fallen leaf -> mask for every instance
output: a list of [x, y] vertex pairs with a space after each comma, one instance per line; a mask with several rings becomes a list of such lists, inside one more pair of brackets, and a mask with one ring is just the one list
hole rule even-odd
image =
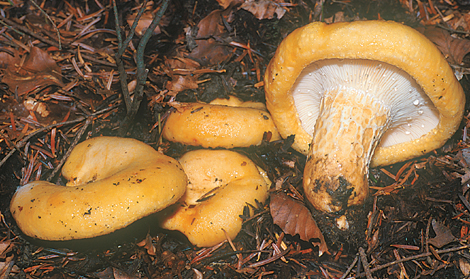
[[468, 277], [470, 274], [470, 264], [468, 260], [464, 258], [460, 258], [458, 264], [459, 262], [459, 266], [460, 270], [465, 277]]
[[428, 240], [428, 243], [438, 248], [440, 248], [448, 244], [457, 240], [452, 234], [451, 230], [446, 226], [440, 222], [439, 222], [434, 219], [432, 221], [432, 225], [433, 229], [436, 234], [436, 236], [435, 237]]
[[234, 7], [235, 6], [244, 2], [244, 0], [217, 0], [217, 1], [221, 7], [222, 6], [224, 10], [230, 6]]
[[175, 75], [174, 80], [170, 81], [167, 82], [166, 87], [170, 92], [172, 96], [174, 95], [178, 92], [189, 89], [197, 89], [198, 87], [197, 81], [197, 77], [193, 76], [187, 76]]
[[100, 279], [134, 279], [138, 278], [138, 277], [130, 275], [123, 271], [119, 269], [112, 267], [107, 267], [106, 269], [100, 272], [97, 272], [93, 273], [93, 276]]
[[[159, 8], [152, 11], [145, 11], [140, 18], [135, 29], [136, 34], [140, 36], [142, 36], [148, 28], [153, 20], [155, 13], [158, 12]], [[163, 16], [160, 21], [160, 22], [153, 31], [153, 35], [157, 35], [161, 33], [161, 27], [159, 26], [164, 26], [162, 27], [168, 26], [171, 20], [169, 17]], [[127, 22], [129, 26], [133, 25], [136, 17], [137, 15], [137, 11], [136, 13], [128, 15], [126, 19]]]
[[19, 63], [20, 61], [18, 53], [18, 52], [19, 51], [9, 47], [5, 47], [0, 49], [0, 68], [3, 69], [7, 68], [11, 65], [14, 65], [15, 63]]
[[312, 242], [312, 244], [319, 247], [319, 254], [321, 255], [329, 250], [328, 249], [322, 234], [316, 223], [307, 207], [302, 203], [291, 198], [283, 193], [275, 193], [270, 195], [270, 210], [274, 224], [278, 225], [284, 232], [293, 236], [298, 234], [300, 238], [305, 241], [309, 241], [313, 239], [320, 241], [318, 242]]
[[8, 240], [0, 242], [0, 259], [5, 259], [5, 255], [9, 252], [10, 252], [12, 248], [11, 241], [12, 240]]
[[223, 11], [219, 10], [215, 10], [201, 20], [197, 26], [198, 30], [195, 40], [197, 47], [193, 49], [189, 55], [189, 57], [198, 61], [203, 65], [207, 65], [209, 64], [214, 65], [222, 62], [231, 56], [231, 48], [227, 45], [232, 41], [224, 25], [223, 18], [224, 16], [228, 16], [231, 12], [228, 10]]
[[449, 63], [454, 64], [461, 65], [464, 58], [470, 51], [470, 40], [466, 39], [456, 38], [452, 37], [450, 33], [444, 29], [433, 26], [427, 26], [424, 30], [424, 35], [434, 43], [439, 49], [448, 59]]
[[154, 256], [156, 255], [156, 248], [153, 243], [152, 238], [148, 233], [146, 237], [146, 238], [141, 241], [142, 242], [137, 243], [137, 246], [142, 247], [144, 247], [147, 251], [148, 254]]
[[8, 64], [8, 68], [6, 70], [2, 82], [8, 85], [11, 91], [15, 92], [15, 90], [20, 97], [36, 88], [44, 88], [51, 85], [56, 85], [60, 87], [64, 86], [61, 80], [61, 69], [45, 50], [44, 51], [37, 47], [31, 47], [30, 52], [27, 56], [23, 65], [12, 64]]
[[260, 20], [265, 19], [273, 19], [275, 14], [279, 20], [282, 18], [286, 11], [281, 5], [273, 1], [269, 0], [249, 0], [242, 4], [240, 8], [248, 11], [253, 14], [256, 18]]

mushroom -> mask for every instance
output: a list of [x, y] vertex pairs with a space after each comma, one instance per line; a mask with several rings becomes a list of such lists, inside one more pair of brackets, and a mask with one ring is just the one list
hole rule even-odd
[[168, 140], [179, 142], [188, 145], [216, 148], [219, 147], [225, 148], [244, 147], [248, 147], [252, 145], [258, 145], [262, 142], [264, 133], [267, 132], [271, 134], [270, 140], [279, 140], [280, 136], [273, 122], [269, 113], [265, 110], [260, 109], [259, 103], [249, 102], [245, 104], [238, 100], [234, 99], [225, 102], [217, 99], [216, 103], [222, 103], [225, 105], [197, 103], [191, 103], [183, 104], [176, 110], [170, 114], [163, 129], [163, 137]]
[[233, 151], [223, 150], [203, 150], [191, 151], [182, 156], [179, 160], [189, 179], [188, 189], [182, 198], [175, 204], [161, 212], [161, 225], [164, 229], [181, 231], [189, 240], [193, 244], [200, 247], [209, 247], [226, 240], [225, 232], [230, 239], [235, 238], [241, 229], [243, 220], [240, 216], [247, 204], [256, 205], [255, 201], [263, 202], [267, 199], [270, 182], [265, 172], [260, 169], [247, 157]]
[[73, 149], [62, 170], [63, 176], [69, 181], [66, 186], [60, 186], [44, 181], [35, 181], [18, 188], [11, 201], [10, 210], [20, 229], [28, 236], [45, 240], [67, 240], [89, 238], [110, 233], [118, 229], [123, 228], [137, 220], [160, 210], [174, 203], [184, 194], [187, 184], [187, 178], [178, 161], [160, 153], [151, 147], [139, 141], [132, 139], [109, 137], [99, 137], [87, 140], [79, 144]]
[[357, 22], [327, 24], [316, 22], [295, 30], [279, 46], [266, 71], [265, 86], [267, 106], [282, 137], [295, 135], [294, 148], [308, 156], [304, 174], [303, 185], [306, 197], [316, 209], [326, 212], [337, 212], [350, 206], [362, 204], [368, 194], [368, 167], [391, 164], [420, 156], [442, 146], [458, 128], [464, 111], [465, 95], [450, 67], [435, 45], [414, 29], [392, 21], [355, 21]]
[[250, 101], [242, 101], [242, 100], [238, 98], [233, 96], [229, 96], [229, 98], [217, 98], [210, 102], [211, 105], [222, 105], [234, 107], [246, 107], [260, 110], [265, 111], [267, 111], [266, 105], [260, 102]]

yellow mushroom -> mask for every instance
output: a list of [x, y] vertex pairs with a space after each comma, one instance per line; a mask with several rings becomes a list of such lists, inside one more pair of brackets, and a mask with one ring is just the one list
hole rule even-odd
[[166, 229], [180, 231], [187, 236], [190, 242], [197, 246], [204, 247], [212, 246], [226, 240], [224, 230], [231, 239], [235, 238], [241, 229], [243, 209], [247, 204], [256, 205], [255, 201], [264, 202], [268, 196], [269, 180], [264, 172], [257, 167], [249, 158], [236, 152], [225, 150], [195, 150], [187, 153], [180, 158], [180, 162], [189, 179], [188, 189], [182, 198], [174, 205], [161, 212], [162, 216], [161, 226]]
[[63, 176], [69, 181], [66, 186], [60, 186], [44, 181], [35, 181], [18, 188], [11, 201], [10, 210], [20, 229], [28, 236], [45, 240], [65, 240], [89, 238], [110, 233], [118, 229], [123, 228], [137, 220], [160, 210], [176, 202], [186, 192], [187, 178], [178, 161], [162, 154], [142, 142], [132, 139], [109, 137], [99, 137], [82, 142], [75, 147], [66, 162], [62, 170]]
[[457, 129], [463, 114], [465, 102], [464, 92], [445, 59], [433, 43], [414, 29], [395, 22], [385, 21], [355, 21], [357, 22], [327, 24], [315, 22], [296, 30], [283, 40], [266, 70], [265, 87], [267, 107], [282, 137], [295, 135], [294, 148], [308, 156], [303, 180], [305, 195], [316, 209], [328, 212], [337, 212], [348, 206], [362, 204], [368, 194], [368, 167], [391, 164], [425, 154], [443, 145]]
[[183, 104], [180, 108], [170, 114], [163, 129], [163, 137], [168, 140], [182, 143], [188, 145], [216, 148], [217, 147], [227, 148], [242, 147], [248, 147], [252, 145], [259, 145], [262, 141], [264, 132], [270, 132], [272, 141], [281, 139], [273, 122], [269, 113], [265, 110], [261, 109], [264, 105], [253, 102], [242, 102], [233, 98], [227, 101], [217, 100], [213, 104], [195, 103]]

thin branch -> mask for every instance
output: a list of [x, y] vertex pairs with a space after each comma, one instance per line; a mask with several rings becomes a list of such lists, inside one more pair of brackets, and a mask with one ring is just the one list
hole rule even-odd
[[125, 70], [123, 61], [122, 60], [122, 56], [127, 48], [128, 44], [132, 39], [139, 21], [143, 13], [144, 13], [147, 2], [147, 0], [145, 0], [137, 15], [135, 19], [128, 35], [124, 42], [122, 40], [122, 31], [120, 25], [119, 13], [117, 7], [116, 2], [117, 1], [113, 0], [113, 9], [115, 20], [115, 27], [117, 35], [118, 43], [118, 49], [115, 55], [117, 65], [120, 77], [121, 88], [126, 108], [127, 112], [131, 110], [132, 102], [129, 91], [127, 85], [127, 74]]
[[[67, 44], [62, 46], [62, 45], [48, 39], [43, 36], [38, 35], [31, 30], [19, 25], [12, 21], [2, 16], [0, 16], [0, 24], [4, 25], [10, 29], [16, 32], [20, 31], [24, 33], [23, 36], [26, 34], [38, 40], [55, 47], [59, 49], [64, 48], [68, 48]], [[88, 55], [82, 54], [82, 57], [90, 61], [103, 65], [112, 67], [117, 66], [113, 63], [111, 63], [106, 61], [100, 60]], [[70, 49], [66, 49], [67, 52], [72, 53], [76, 55], [78, 51]]]
[[120, 131], [122, 135], [126, 133], [138, 110], [143, 99], [144, 87], [147, 77], [148, 71], [145, 67], [144, 60], [144, 56], [145, 48], [149, 40], [152, 35], [154, 30], [159, 23], [169, 4], [169, 0], [164, 0], [159, 10], [155, 15], [151, 23], [142, 37], [140, 41], [138, 46], [136, 55], [137, 77], [137, 82], [136, 87], [134, 91], [134, 97], [132, 102], [131, 109], [127, 111], [127, 114]]
[[19, 149], [25, 146], [28, 141], [33, 137], [40, 133], [59, 126], [72, 124], [80, 122], [88, 118], [89, 117], [98, 115], [106, 112], [115, 108], [116, 107], [109, 107], [104, 109], [97, 112], [93, 113], [86, 117], [76, 118], [78, 119], [58, 123], [52, 124], [36, 130], [31, 132], [31, 133], [26, 136], [13, 147], [10, 151], [0, 162], [0, 169], [6, 161]]
[[60, 33], [56, 25], [47, 13], [33, 0], [31, 0], [31, 3], [34, 3], [32, 4], [41, 11], [41, 13], [45, 15], [46, 17], [50, 22], [53, 26], [56, 31], [58, 39], [58, 49], [61, 50], [62, 50], [61, 42]]
[[[426, 252], [424, 253], [404, 258], [378, 266], [369, 270], [371, 271], [369, 272], [373, 273], [377, 271], [388, 267], [396, 264], [408, 261], [415, 260], [434, 255], [430, 252]], [[436, 254], [441, 254], [448, 253], [470, 248], [470, 244], [462, 246], [446, 249], [440, 250], [436, 250]], [[359, 278], [365, 276], [366, 274], [367, 273], [363, 272], [351, 278]]]
[[85, 123], [75, 136], [73, 141], [71, 145], [69, 147], [66, 153], [62, 158], [59, 163], [52, 172], [47, 178], [46, 181], [50, 181], [54, 178], [61, 168], [62, 166], [70, 155], [70, 154], [74, 148], [78, 143], [85, 131], [86, 131], [88, 127], [91, 124], [93, 117], [91, 116], [86, 119]]

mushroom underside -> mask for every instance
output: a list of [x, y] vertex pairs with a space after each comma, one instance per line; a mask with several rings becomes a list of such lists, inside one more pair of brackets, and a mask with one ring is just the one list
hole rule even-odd
[[304, 69], [296, 81], [292, 91], [301, 125], [312, 137], [304, 174], [304, 188], [306, 196], [315, 208], [328, 212], [336, 212], [349, 206], [363, 203], [368, 194], [368, 170], [371, 159], [377, 146], [385, 147], [417, 139], [433, 130], [439, 124], [439, 113], [422, 89], [408, 74], [394, 66], [382, 62], [362, 59], [329, 59], [316, 62]]

